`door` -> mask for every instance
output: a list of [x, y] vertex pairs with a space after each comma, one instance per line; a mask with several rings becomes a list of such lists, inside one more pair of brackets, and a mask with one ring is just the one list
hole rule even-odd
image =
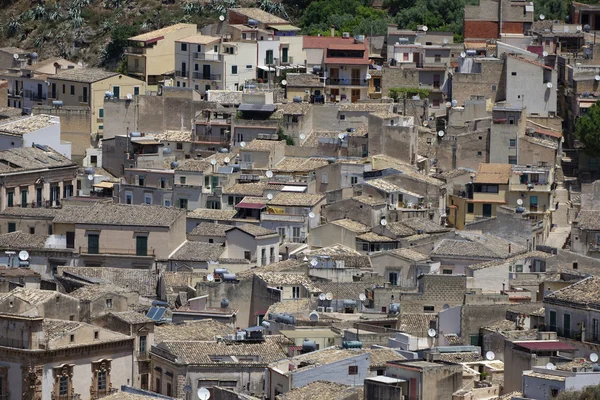
[[360, 69], [352, 69], [351, 72], [351, 84], [354, 85], [360, 85], [361, 83], [361, 78]]
[[351, 102], [354, 103], [359, 101], [361, 96], [360, 95], [360, 89], [352, 89], [351, 92]]
[[483, 217], [487, 217], [488, 218], [492, 216], [492, 205], [490, 204], [483, 204]]
[[75, 246], [75, 232], [66, 232], [66, 247], [69, 248], [73, 249]]
[[203, 65], [203, 79], [210, 80], [211, 70], [211, 66], [209, 65]]
[[37, 207], [41, 207], [42, 205], [42, 189], [43, 188], [40, 187], [36, 188], [36, 203]]
[[340, 92], [339, 94], [339, 89], [330, 89], [330, 102], [336, 102], [338, 99]]
[[536, 212], [538, 209], [538, 196], [530, 196], [530, 212]]
[[183, 77], [187, 77], [187, 66], [186, 62], [182, 62], [181, 67], [181, 73]]
[[339, 84], [339, 68], [331, 68], [330, 71], [330, 84]]
[[148, 241], [148, 237], [146, 236], [137, 236], [136, 239], [136, 255], [139, 256], [147, 256]]
[[570, 337], [570, 314], [564, 314], [563, 317], [563, 333], [564, 337]]
[[42, 84], [38, 84], [37, 87], [37, 100], [42, 100]]
[[88, 253], [91, 254], [99, 254], [99, 235], [97, 234], [88, 234]]
[[549, 320], [550, 324], [549, 328], [552, 332], [553, 331], [555, 330], [557, 325], [556, 322], [557, 317], [555, 311], [550, 311], [550, 322]]
[[434, 89], [439, 89], [440, 87], [440, 76], [439, 74], [435, 74], [434, 76], [433, 74], [433, 85]]
[[118, 99], [119, 97], [120, 99], [120, 88], [119, 86], [115, 86], [114, 88], [113, 86], [113, 97]]

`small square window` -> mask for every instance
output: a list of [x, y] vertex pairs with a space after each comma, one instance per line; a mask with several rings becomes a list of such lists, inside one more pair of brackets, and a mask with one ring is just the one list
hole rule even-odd
[[72, 334], [70, 336], [70, 341], [71, 343], [75, 342], [75, 336], [76, 335]]
[[99, 339], [99, 333], [98, 331], [94, 331], [94, 339], [97, 339], [95, 340]]
[[346, 120], [346, 116], [343, 114], [342, 113], [339, 117], [340, 120]]
[[35, 234], [35, 227], [30, 227], [29, 229], [29, 233], [31, 234]]
[[181, 51], [187, 51], [187, 43], [181, 43]]
[[186, 183], [186, 178], [187, 177], [183, 176], [181, 177], [180, 178], [180, 184], [185, 185]]
[[497, 90], [497, 86], [496, 85], [492, 85], [491, 88], [491, 90], [495, 92]]
[[474, 211], [474, 204], [472, 203], [468, 203], [467, 206], [467, 213], [472, 214]]
[[481, 150], [480, 152], [479, 150], [477, 153], [478, 156], [481, 156], [482, 154]]
[[232, 65], [231, 67], [231, 71], [232, 75], [237, 75], [238, 71], [238, 66], [236, 65]]
[[434, 312], [435, 308], [434, 306], [424, 306], [424, 312]]
[[106, 308], [112, 308], [112, 299], [106, 299]]
[[517, 76], [517, 72], [511, 72], [512, 77], [513, 76]]
[[354, 365], [348, 367], [348, 375], [358, 375], [358, 366]]

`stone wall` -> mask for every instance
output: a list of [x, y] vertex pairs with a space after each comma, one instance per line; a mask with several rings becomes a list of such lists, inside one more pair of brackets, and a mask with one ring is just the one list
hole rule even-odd
[[503, 76], [504, 61], [499, 59], [478, 59], [474, 62], [481, 64], [481, 73], [456, 73], [453, 75], [452, 86], [453, 87], [452, 94], [453, 100], [457, 100], [459, 105], [462, 105], [473, 96], [482, 96], [496, 101], [501, 99], [503, 95], [504, 74]]

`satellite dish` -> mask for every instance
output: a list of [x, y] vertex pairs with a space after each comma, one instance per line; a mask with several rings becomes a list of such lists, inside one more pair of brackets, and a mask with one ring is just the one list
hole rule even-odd
[[460, 57], [463, 58], [467, 57], [466, 56], [466, 54], [464, 51], [460, 53]]
[[384, 217], [383, 219], [381, 219], [380, 223], [382, 226], [386, 226], [387, 225], [387, 221]]
[[448, 44], [449, 42], [447, 38], [444, 38], [443, 41], [444, 44]]
[[272, 178], [273, 176], [273, 172], [271, 170], [267, 170], [265, 173], [266, 177], [268, 178]]
[[331, 301], [333, 298], [333, 294], [331, 293], [327, 293], [326, 296], [326, 300], [327, 300]]
[[246, 147], [246, 143], [243, 141], [241, 142], [240, 143], [240, 147]]
[[523, 205], [523, 201], [522, 199], [518, 199], [517, 202], [518, 205], [521, 206]]
[[225, 164], [228, 164], [230, 162], [230, 158], [228, 157], [227, 157], [223, 160]]
[[429, 125], [428, 122], [429, 121], [424, 121], [423, 124], [424, 127], [427, 127]]
[[556, 368], [556, 367], [553, 363], [549, 362], [550, 363], [547, 363], [545, 367], [547, 368], [545, 369], [551, 370], [555, 370]]
[[426, 32], [428, 31], [428, 27], [427, 26], [423, 26], [422, 29], [425, 33]]
[[440, 130], [440, 132], [439, 130], [437, 134], [438, 136], [438, 137], [442, 138], [445, 134], [446, 133], [442, 130]]
[[540, 14], [539, 17], [540, 20], [544, 20], [545, 19], [545, 15], [544, 14]]
[[435, 329], [431, 328], [427, 331], [428, 336], [432, 338], [436, 336], [436, 332], [437, 333]]
[[213, 166], [217, 164], [217, 160], [213, 158], [210, 162]]
[[281, 83], [281, 85], [286, 86], [287, 85], [287, 81], [286, 80], [282, 80]]
[[273, 198], [273, 194], [269, 193], [268, 195], [267, 193], [267, 198], [268, 200], [272, 200]]
[[453, 107], [456, 107], [458, 105], [458, 101], [456, 100], [452, 100], [452, 102], [451, 102]]
[[552, 82], [548, 82], [546, 85], [548, 89], [551, 89], [553, 86]]
[[450, 102], [446, 102], [446, 108], [450, 108], [452, 105], [452, 103]]
[[318, 261], [316, 259], [312, 259], [310, 262], [310, 264], [314, 267], [316, 267], [318, 265]]
[[19, 54], [15, 53], [14, 52], [13, 57], [16, 61], [17, 60], [19, 59]]
[[190, 393], [192, 392], [192, 388], [191, 385], [186, 385], [183, 387], [183, 391], [186, 393]]
[[308, 216], [310, 217], [308, 218], [312, 218], [311, 219], [315, 217], [315, 213], [313, 212], [309, 212]]
[[132, 100], [133, 96], [131, 93], [128, 93], [126, 96], [127, 100]]
[[492, 351], [488, 351], [485, 356], [488, 361], [491, 361], [495, 359], [495, 353]]
[[542, 55], [543, 57], [547, 57], [548, 56], [548, 52], [544, 51], [543, 51]]
[[203, 387], [202, 387], [198, 389], [197, 394], [199, 399], [202, 400], [208, 400], [211, 396], [209, 390]]
[[94, 175], [90, 174], [87, 176], [88, 180], [93, 181], [94, 179]]
[[371, 75], [367, 73], [365, 77], [366, 80], [370, 80], [372, 76]]
[[224, 15], [220, 15], [219, 18], [219, 19], [222, 23], [225, 19], [225, 16]]
[[317, 322], [319, 319], [319, 314], [315, 311], [314, 311], [310, 313], [309, 316], [310, 321], [315, 322]]
[[367, 299], [365, 295], [366, 294], [361, 294], [363, 293], [359, 294], [359, 300], [362, 302], [366, 301]]
[[302, 140], [304, 140], [306, 137], [306, 135], [304, 134], [300, 134], [299, 138]]
[[599, 357], [598, 358], [598, 354], [594, 353], [591, 353], [589, 356], [590, 361], [594, 363], [598, 361]]
[[450, 308], [449, 304], [444, 304], [443, 306], [443, 310], [446, 310]]
[[214, 274], [209, 274], [206, 276], [206, 280], [210, 282], [213, 282], [215, 279], [213, 275]]
[[321, 293], [320, 295], [319, 293], [319, 300], [324, 301], [326, 300], [326, 295], [325, 293]]
[[27, 251], [23, 250], [19, 252], [18, 256], [19, 260], [23, 261], [27, 261], [29, 258], [29, 253]]
[[595, 78], [596, 81], [600, 81], [600, 75], [596, 75]]

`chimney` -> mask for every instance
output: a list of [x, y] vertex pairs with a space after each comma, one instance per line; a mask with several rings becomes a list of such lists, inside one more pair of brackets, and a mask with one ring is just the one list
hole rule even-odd
[[334, 37], [335, 35], [335, 28], [333, 24], [331, 27], [331, 37]]

